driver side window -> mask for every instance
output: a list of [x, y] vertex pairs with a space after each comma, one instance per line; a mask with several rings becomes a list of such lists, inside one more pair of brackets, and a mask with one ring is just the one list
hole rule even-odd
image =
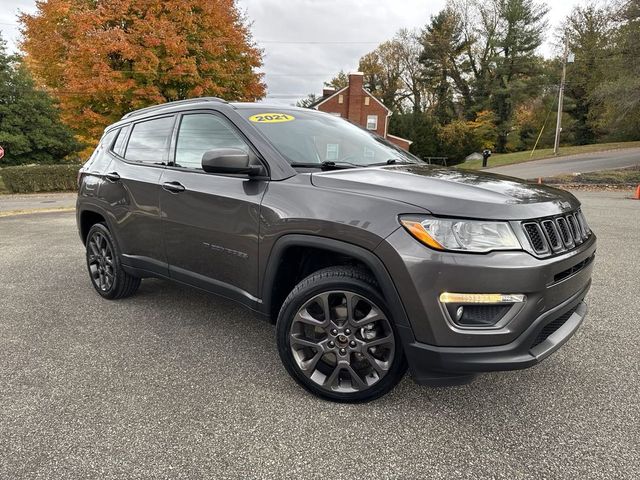
[[203, 154], [208, 151], [220, 148], [237, 148], [249, 153], [249, 147], [230, 124], [225, 119], [209, 113], [183, 114], [178, 133], [174, 165], [178, 167], [197, 169], [201, 169], [201, 162]]

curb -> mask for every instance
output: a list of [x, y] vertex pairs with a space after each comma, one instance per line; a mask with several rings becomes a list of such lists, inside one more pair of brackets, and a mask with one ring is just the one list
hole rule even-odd
[[75, 211], [77, 209], [74, 207], [60, 207], [56, 208], [40, 209], [22, 210], [4, 211], [0, 211], [0, 218], [5, 217], [24, 215], [32, 214], [47, 213], [63, 213]]

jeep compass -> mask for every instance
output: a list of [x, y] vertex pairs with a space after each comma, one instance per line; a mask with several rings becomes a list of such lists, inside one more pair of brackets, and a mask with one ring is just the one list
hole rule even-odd
[[286, 371], [305, 389], [324, 398], [342, 402], [360, 402], [374, 399], [393, 389], [408, 368], [417, 384], [441, 385], [468, 382], [478, 372], [528, 368], [549, 356], [568, 340], [579, 327], [587, 311], [584, 299], [590, 286], [596, 242], [575, 197], [568, 192], [507, 177], [428, 165], [382, 138], [343, 119], [314, 110], [225, 101], [208, 97], [157, 105], [129, 113], [106, 129], [94, 153], [79, 173], [77, 220], [91, 283], [101, 297], [117, 300], [134, 294], [144, 277], [163, 277], [238, 301], [276, 324], [278, 351]]

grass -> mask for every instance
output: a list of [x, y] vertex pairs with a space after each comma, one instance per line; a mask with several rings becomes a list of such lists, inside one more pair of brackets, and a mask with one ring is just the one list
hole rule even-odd
[[[536, 150], [532, 157], [530, 151], [517, 152], [505, 154], [493, 154], [489, 159], [489, 167], [495, 167], [554, 157], [552, 148]], [[559, 156], [564, 156], [578, 154], [584, 154], [603, 151], [627, 148], [636, 148], [640, 147], [640, 141], [626, 142], [606, 143], [577, 146], [572, 146], [560, 147]], [[458, 165], [459, 168], [480, 169], [482, 164], [482, 160], [473, 160]]]
[[5, 194], [10, 193], [6, 187], [2, 179], [1, 174], [0, 177], [0, 194]]
[[584, 173], [577, 175], [563, 175], [544, 179], [543, 183], [570, 184], [608, 185], [636, 185], [640, 184], [640, 166], [628, 167], [630, 168]]

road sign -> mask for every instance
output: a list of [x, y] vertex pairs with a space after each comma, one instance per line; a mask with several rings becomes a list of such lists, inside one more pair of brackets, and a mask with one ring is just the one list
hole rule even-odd
[[2, 159], [4, 155], [4, 150], [0, 145], [0, 159]]

